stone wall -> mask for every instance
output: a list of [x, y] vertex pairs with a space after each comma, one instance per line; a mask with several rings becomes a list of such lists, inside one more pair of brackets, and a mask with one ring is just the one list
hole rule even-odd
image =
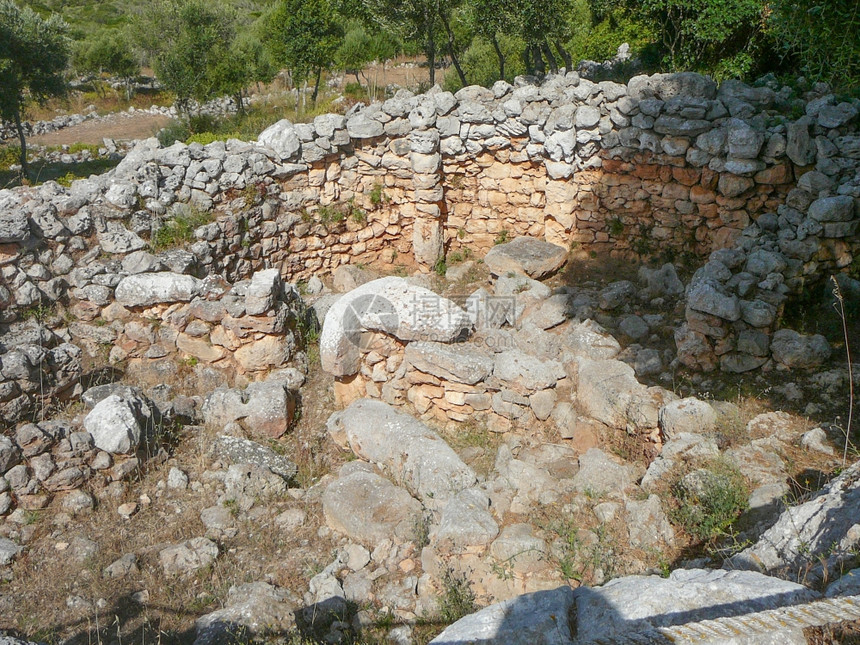
[[[751, 328], [768, 336], [786, 298], [814, 279], [853, 262], [858, 168], [857, 102], [838, 102], [823, 86], [797, 99], [787, 87], [750, 87], [732, 80], [718, 85], [697, 74], [637, 76], [626, 85], [584, 80], [573, 74], [549, 77], [540, 85], [524, 79], [487, 88], [467, 87], [455, 95], [436, 89], [418, 97], [402, 91], [384, 103], [355, 107], [346, 115], [321, 115], [309, 124], [277, 123], [252, 143], [233, 141], [161, 147], [152, 139], [139, 143], [113, 171], [63, 187], [50, 182], [40, 187], [0, 191], [0, 302], [5, 323], [42, 304], [70, 297], [72, 312], [106, 306], [117, 283], [124, 277], [123, 258], [150, 245], [158, 250], [164, 230], [194, 229], [166, 236], [167, 244], [186, 244], [187, 251], [162, 250], [158, 258], [169, 270], [199, 276], [215, 273], [234, 283], [255, 272], [274, 267], [292, 283], [331, 272], [342, 264], [369, 264], [388, 271], [429, 270], [448, 252], [464, 247], [480, 256], [497, 242], [524, 234], [587, 251], [608, 251], [619, 257], [652, 256], [699, 258], [728, 249], [779, 251], [789, 272], [780, 280], [760, 262], [754, 272], [744, 269], [747, 256], [707, 268], [708, 286], [697, 290], [678, 341], [683, 362], [695, 368], [751, 367], [760, 360], [720, 357], [748, 352], [738, 348], [739, 335]], [[740, 317], [741, 299], [758, 312], [773, 306], [773, 315]], [[751, 293], [747, 274], [732, 278], [734, 270], [761, 278]], [[840, 203], [837, 209], [812, 206], [833, 197]], [[758, 336], [753, 350], [760, 353], [764, 342]]]

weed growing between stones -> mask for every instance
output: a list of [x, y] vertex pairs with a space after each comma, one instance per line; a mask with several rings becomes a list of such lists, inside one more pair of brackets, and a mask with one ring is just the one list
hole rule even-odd
[[833, 294], [836, 300], [834, 307], [839, 315], [841, 320], [845, 342], [845, 349], [848, 368], [849, 390], [849, 406], [847, 424], [844, 430], [845, 439], [842, 462], [842, 467], [845, 467], [848, 454], [849, 445], [854, 403], [854, 393], [853, 372], [850, 353], [850, 346], [848, 336], [848, 330], [844, 304], [844, 298], [835, 275], [830, 278], [834, 285]]
[[705, 467], [694, 471], [681, 478], [673, 487], [679, 506], [672, 512], [672, 518], [675, 523], [681, 525], [688, 534], [701, 541], [710, 541], [728, 534], [728, 530], [734, 522], [748, 506], [749, 490], [745, 479], [737, 467], [723, 460], [715, 460]]
[[439, 616], [442, 621], [448, 625], [477, 610], [476, 599], [467, 575], [463, 573], [456, 572], [449, 567], [442, 575], [442, 581], [443, 589], [438, 599]]
[[184, 212], [176, 214], [174, 218], [166, 222], [155, 231], [150, 242], [152, 249], [157, 252], [166, 249], [180, 247], [195, 241], [194, 231], [199, 227], [209, 223], [214, 219], [212, 214], [191, 206]]

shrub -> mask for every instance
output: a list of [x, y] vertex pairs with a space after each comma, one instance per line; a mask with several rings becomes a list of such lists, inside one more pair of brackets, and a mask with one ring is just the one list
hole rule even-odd
[[471, 588], [469, 581], [465, 574], [459, 574], [449, 568], [442, 574], [443, 591], [438, 600], [440, 617], [443, 622], [450, 624], [475, 611], [477, 607], [474, 593]]
[[745, 479], [737, 467], [724, 461], [714, 461], [708, 466], [692, 472], [681, 479], [674, 488], [680, 506], [674, 511], [674, 520], [683, 526], [690, 535], [701, 540], [709, 540], [720, 536], [740, 515], [747, 508], [749, 491]]
[[160, 144], [164, 147], [170, 146], [177, 141], [184, 141], [189, 137], [190, 133], [188, 127], [184, 122], [177, 120], [172, 120], [163, 128], [158, 132], [157, 137]]

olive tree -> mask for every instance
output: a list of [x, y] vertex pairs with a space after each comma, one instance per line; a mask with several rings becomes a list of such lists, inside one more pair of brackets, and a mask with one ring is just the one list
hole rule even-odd
[[14, 122], [20, 142], [22, 174], [28, 176], [26, 141], [22, 123], [22, 110], [28, 101], [44, 102], [50, 97], [64, 93], [66, 86], [63, 74], [68, 62], [70, 46], [66, 35], [67, 27], [60, 17], [55, 15], [45, 20], [28, 7], [20, 8], [11, 0], [0, 0], [0, 118]]

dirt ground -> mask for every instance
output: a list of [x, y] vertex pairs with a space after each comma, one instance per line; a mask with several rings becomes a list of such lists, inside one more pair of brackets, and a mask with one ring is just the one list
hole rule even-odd
[[30, 143], [47, 146], [70, 145], [77, 143], [100, 145], [104, 138], [111, 138], [118, 141], [128, 141], [146, 138], [153, 136], [170, 121], [170, 118], [162, 115], [154, 115], [140, 112], [130, 115], [126, 113], [112, 116], [108, 119], [88, 120], [83, 123], [54, 132], [30, 138]]

